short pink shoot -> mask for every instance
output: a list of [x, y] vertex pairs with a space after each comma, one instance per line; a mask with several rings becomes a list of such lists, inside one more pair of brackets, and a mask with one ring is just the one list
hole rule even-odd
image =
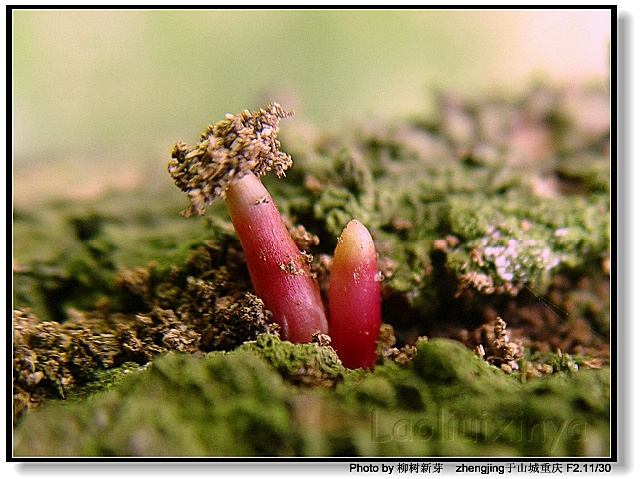
[[378, 264], [373, 239], [365, 226], [357, 220], [352, 220], [345, 228], [335, 249], [334, 260], [330, 278], [329, 297], [330, 324], [329, 329], [331, 344], [346, 367], [372, 369], [376, 360], [376, 343], [379, 337], [379, 330], [381, 323], [381, 305]]

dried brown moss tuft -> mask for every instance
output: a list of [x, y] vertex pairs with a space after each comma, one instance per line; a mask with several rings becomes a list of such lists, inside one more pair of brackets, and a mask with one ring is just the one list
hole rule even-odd
[[69, 319], [63, 323], [51, 321], [42, 322], [29, 311], [14, 311], [14, 359], [13, 363], [14, 417], [18, 418], [25, 410], [39, 404], [46, 398], [65, 398], [69, 393], [96, 380], [96, 371], [108, 370], [129, 362], [144, 365], [156, 356], [173, 351], [199, 355], [215, 350], [230, 350], [265, 333], [277, 335], [279, 330], [261, 300], [251, 292], [240, 254], [230, 244], [223, 249], [218, 243], [207, 241], [191, 251], [183, 266], [174, 266], [165, 274], [158, 274], [156, 262], [144, 268], [122, 269], [115, 282], [118, 289], [145, 307], [139, 314], [111, 313], [107, 309], [90, 312], [68, 311]]
[[259, 176], [273, 169], [279, 177], [284, 175], [285, 170], [291, 166], [292, 161], [290, 156], [280, 151], [280, 143], [277, 138], [279, 120], [290, 116], [293, 112], [284, 111], [278, 103], [271, 103], [268, 108], [253, 112], [246, 110], [237, 115], [228, 114], [225, 120], [207, 127], [198, 144], [191, 148], [183, 142], [176, 143], [172, 152], [172, 160], [168, 166], [168, 170], [176, 185], [190, 197], [191, 205], [182, 214], [187, 217], [193, 214], [200, 216], [204, 213], [205, 206], [210, 204], [217, 198], [224, 198], [230, 183], [251, 172]]
[[518, 362], [523, 358], [523, 346], [520, 340], [512, 340], [508, 331], [506, 322], [502, 318], [497, 317], [494, 322], [492, 331], [488, 326], [482, 329], [483, 339], [476, 348], [476, 353], [490, 363], [509, 373], [520, 368]]

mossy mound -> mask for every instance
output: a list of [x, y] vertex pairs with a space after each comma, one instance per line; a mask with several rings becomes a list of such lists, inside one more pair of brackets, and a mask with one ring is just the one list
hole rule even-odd
[[[257, 342], [229, 353], [215, 352], [201, 358], [175, 353], [159, 358], [147, 370], [129, 373], [117, 386], [81, 401], [52, 402], [26, 417], [15, 433], [15, 456], [154, 456], [171, 457], [194, 456], [214, 457], [279, 456], [556, 456], [607, 455], [609, 446], [609, 373], [608, 369], [561, 373], [526, 383], [486, 363], [455, 341], [434, 339], [417, 345], [417, 355], [411, 367], [403, 369], [388, 360], [371, 372], [345, 370], [338, 364], [331, 348], [315, 345], [293, 345], [271, 336], [261, 336]], [[300, 384], [294, 372], [305, 366], [312, 360], [318, 377], [333, 381], [334, 386]]]

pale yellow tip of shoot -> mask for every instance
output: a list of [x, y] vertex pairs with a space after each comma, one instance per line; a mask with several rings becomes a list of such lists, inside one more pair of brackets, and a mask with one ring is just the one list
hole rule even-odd
[[375, 258], [375, 248], [373, 240], [367, 228], [360, 222], [354, 219], [349, 222], [343, 231], [335, 251], [334, 260], [351, 261], [361, 258], [368, 258], [372, 256]]

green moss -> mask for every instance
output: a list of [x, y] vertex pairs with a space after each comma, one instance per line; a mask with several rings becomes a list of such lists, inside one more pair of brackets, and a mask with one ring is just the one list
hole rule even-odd
[[30, 309], [43, 321], [52, 320], [63, 322], [67, 317], [67, 309], [94, 310], [97, 303], [108, 301], [117, 310], [126, 310], [129, 306], [114, 285], [119, 269], [145, 266], [153, 261], [161, 271], [168, 269], [171, 264], [179, 264], [190, 246], [211, 237], [223, 228], [211, 228], [202, 222], [186, 220], [178, 215], [181, 201], [174, 201], [174, 211], [168, 211], [161, 195], [142, 190], [128, 195], [114, 194], [73, 204], [65, 202], [46, 204], [36, 213], [17, 211], [14, 220], [14, 236], [18, 239], [14, 253], [15, 268], [14, 279], [14, 308]]
[[258, 352], [268, 363], [286, 379], [295, 383], [301, 384], [331, 386], [340, 381], [347, 372], [333, 349], [320, 346], [315, 343], [296, 345], [287, 341], [282, 341], [274, 335], [262, 334], [254, 341], [246, 343], [238, 349]]
[[427, 381], [444, 384], [451, 383], [462, 384], [483, 383], [477, 380], [504, 381], [505, 375], [496, 369], [487, 367], [487, 364], [459, 342], [442, 339], [435, 339], [417, 345], [418, 353], [413, 363], [413, 368], [418, 375]]
[[548, 199], [519, 196], [514, 193], [506, 197], [489, 198], [483, 195], [467, 196], [453, 196], [448, 200], [451, 207], [449, 215], [452, 233], [463, 240], [448, 257], [448, 267], [461, 274], [477, 273], [490, 277], [494, 286], [518, 284], [528, 284], [540, 291], [546, 291], [552, 273], [562, 269], [581, 267], [587, 269], [594, 269], [608, 249], [610, 221], [608, 201], [606, 197]]
[[141, 373], [129, 375], [116, 390], [90, 396], [83, 405], [78, 403], [56, 404], [33, 415], [28, 424], [17, 433], [15, 454], [23, 454], [68, 455], [128, 456], [132, 455], [179, 456], [209, 455], [214, 450], [219, 455], [263, 455], [286, 454], [292, 451], [295, 438], [290, 436], [290, 420], [285, 401], [286, 389], [280, 377], [255, 355], [247, 352], [237, 352], [231, 359], [222, 354], [200, 359], [174, 353], [155, 362], [151, 368]]
[[[313, 345], [295, 345], [262, 335], [257, 342], [230, 353], [212, 353], [201, 359], [176, 353], [157, 360], [145, 371], [129, 372], [117, 386], [79, 402], [54, 402], [29, 415], [16, 432], [15, 455], [82, 456], [186, 456], [411, 455], [566, 455], [606, 454], [608, 450], [609, 370], [589, 370], [557, 374], [525, 384], [478, 359], [458, 342], [434, 339], [419, 345], [415, 363], [407, 370], [388, 361], [371, 372], [343, 370], [335, 364], [335, 355], [329, 348]], [[333, 378], [338, 371], [344, 380], [332, 387], [300, 386], [294, 371], [308, 363], [314, 348], [316, 369]]]
[[[346, 186], [327, 185], [313, 205], [313, 218], [324, 221], [324, 228], [336, 237], [347, 220], [354, 217], [360, 218], [375, 231], [379, 241], [391, 243], [390, 256], [399, 267], [391, 278], [393, 289], [409, 292], [416, 273], [419, 280], [425, 280], [425, 266], [430, 264], [428, 257], [435, 240], [451, 234], [459, 239], [459, 244], [449, 252], [447, 267], [459, 275], [478, 274], [486, 277], [494, 288], [485, 288], [475, 285], [480, 292], [491, 293], [501, 287], [507, 290], [525, 284], [538, 291], [546, 291], [551, 275], [566, 268], [589, 270], [597, 268], [602, 257], [608, 253], [610, 221], [608, 194], [595, 193], [587, 197], [548, 198], [534, 194], [531, 182], [525, 180], [532, 172], [505, 163], [499, 167], [467, 167], [463, 161], [441, 166], [432, 166], [418, 177], [403, 177], [392, 170], [377, 183], [378, 189], [364, 196]], [[409, 226], [404, 230], [398, 230], [394, 223], [398, 220], [406, 221]], [[404, 159], [403, 165], [411, 175], [411, 159]]]
[[124, 362], [118, 366], [106, 369], [102, 368], [97, 368], [87, 371], [84, 383], [80, 386], [74, 389], [67, 395], [67, 399], [81, 401], [89, 396], [109, 389], [120, 383], [127, 375], [142, 371], [148, 367], [149, 363], [142, 366], [134, 362]]
[[[264, 179], [282, 214], [321, 240], [310, 248], [324, 278], [340, 231], [354, 217], [372, 230], [383, 275], [383, 321], [395, 325], [400, 341], [412, 343], [417, 335], [463, 337], [471, 349], [479, 342], [473, 330], [505, 310], [520, 322], [527, 348], [541, 349], [520, 362], [521, 370], [509, 375], [479, 359], [459, 342], [433, 339], [418, 345], [415, 360], [405, 369], [387, 360], [372, 372], [345, 370], [331, 349], [314, 344], [294, 345], [260, 333], [270, 331], [269, 316], [251, 290], [242, 253], [221, 200], [211, 204], [206, 221], [179, 217], [186, 199], [167, 185], [165, 166], [170, 154], [156, 169], [165, 182], [147, 182], [137, 190], [100, 195], [75, 202], [60, 201], [14, 211], [14, 308], [35, 313], [23, 337], [41, 336], [51, 343], [21, 345], [14, 360], [14, 386], [24, 405], [64, 394], [75, 401], [57, 400], [23, 416], [16, 429], [16, 453], [28, 455], [356, 455], [411, 456], [458, 455], [597, 455], [609, 452], [608, 379], [610, 205], [609, 129], [588, 129], [575, 111], [581, 96], [607, 98], [607, 92], [557, 89], [538, 84], [516, 99], [482, 98], [473, 102], [440, 94], [438, 115], [388, 125], [347, 127], [338, 134], [284, 136], [283, 147], [296, 161], [285, 180]], [[533, 314], [524, 294], [504, 299], [525, 287], [535, 292], [533, 300], [545, 314]], [[529, 361], [552, 367], [554, 374], [529, 375]], [[83, 337], [83, 355], [69, 345]], [[460, 335], [451, 318], [465, 325]], [[134, 365], [152, 362], [145, 370]]]

